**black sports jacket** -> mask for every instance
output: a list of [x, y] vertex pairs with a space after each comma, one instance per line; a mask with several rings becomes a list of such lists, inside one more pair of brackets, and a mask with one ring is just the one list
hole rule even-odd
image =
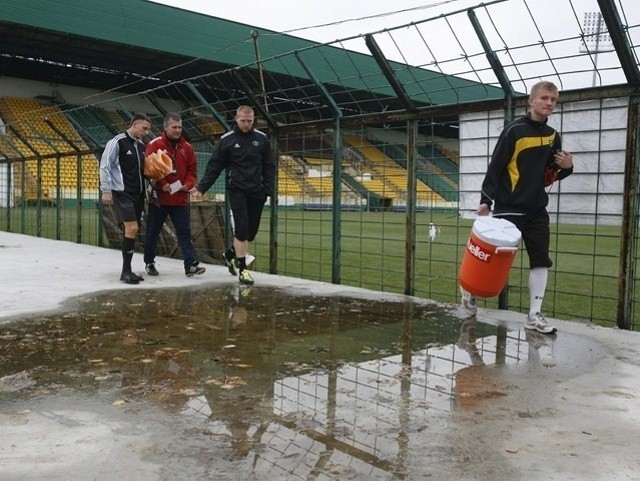
[[122, 192], [139, 193], [144, 192], [144, 169], [145, 147], [144, 142], [130, 137], [126, 131], [117, 135], [107, 142], [101, 158], [100, 167], [100, 186], [102, 192], [118, 191]]
[[204, 174], [197, 186], [198, 190], [203, 193], [207, 191], [218, 178], [223, 169], [227, 168], [227, 189], [232, 190], [237, 190], [249, 193], [263, 193], [268, 196], [272, 196], [274, 188], [275, 164], [272, 157], [270, 144], [266, 134], [254, 128], [245, 134], [235, 126], [232, 130], [224, 134], [216, 146], [207, 166]]

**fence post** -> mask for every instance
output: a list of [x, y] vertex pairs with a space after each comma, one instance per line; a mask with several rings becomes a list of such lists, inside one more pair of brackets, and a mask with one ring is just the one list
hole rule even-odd
[[407, 121], [407, 185], [405, 243], [405, 282], [404, 293], [407, 295], [414, 295], [415, 291], [415, 259], [416, 237], [416, 213], [417, 191], [417, 171], [416, 152], [417, 124], [416, 120], [411, 119]]
[[626, 156], [625, 161], [621, 233], [619, 278], [618, 287], [618, 300], [616, 322], [619, 329], [631, 329], [633, 316], [633, 296], [635, 272], [635, 258], [638, 228], [638, 154], [640, 150], [638, 146], [638, 139], [640, 96], [631, 95], [629, 101], [627, 124]]

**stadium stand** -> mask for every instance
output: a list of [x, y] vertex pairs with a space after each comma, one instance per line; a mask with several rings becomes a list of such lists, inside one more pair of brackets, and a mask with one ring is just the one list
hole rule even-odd
[[225, 132], [225, 128], [214, 118], [210, 116], [202, 115], [193, 115], [190, 119], [193, 123], [202, 133], [206, 135], [213, 136], [219, 135]]
[[[72, 141], [80, 151], [99, 150], [116, 133], [127, 128], [131, 110], [126, 107], [110, 110], [95, 105], [89, 109], [79, 105], [66, 105], [64, 111], [53, 105], [43, 105], [35, 99], [1, 97], [0, 102], [0, 115], [12, 128], [0, 141], [0, 150], [12, 152], [17, 150], [22, 157], [38, 156], [42, 158], [39, 168], [35, 159], [27, 161], [25, 173], [16, 169], [15, 175], [26, 176], [24, 200], [36, 199], [40, 188], [40, 198], [51, 199], [59, 195], [63, 197], [75, 197], [74, 191], [78, 185], [77, 160], [75, 156], [61, 157], [58, 175], [55, 158], [56, 151], [69, 151], [69, 144], [61, 135]], [[372, 143], [357, 135], [345, 135], [345, 144], [356, 152], [357, 162], [344, 155], [343, 164], [344, 175], [354, 177], [351, 182], [342, 184], [342, 190], [354, 196], [353, 181], [362, 186], [361, 195], [368, 198], [372, 195], [378, 198], [387, 199], [394, 205], [405, 205], [407, 174], [404, 168]], [[315, 141], [317, 156], [281, 155], [279, 160], [278, 195], [292, 198], [296, 204], [331, 203], [333, 184], [333, 159], [331, 151], [318, 137], [311, 137], [300, 143], [301, 148], [313, 147]], [[204, 138], [222, 133], [225, 128], [211, 116], [196, 115], [184, 119], [185, 132], [188, 137]], [[82, 182], [83, 195], [96, 195], [99, 186], [98, 159], [95, 154], [83, 154], [81, 170], [85, 171]], [[198, 172], [203, 173], [214, 147], [209, 140], [192, 141], [198, 162]], [[418, 181], [418, 204], [423, 204], [443, 199], [423, 182]], [[224, 178], [220, 178], [208, 193], [209, 199], [224, 195]], [[153, 121], [154, 136], [160, 134], [162, 127], [162, 113], [147, 113]], [[440, 171], [437, 176], [447, 178], [446, 172]], [[46, 124], [45, 118], [50, 120], [56, 128]], [[295, 150], [295, 140], [287, 146]], [[332, 140], [326, 136], [325, 143]]]
[[317, 196], [322, 197], [331, 197], [333, 190], [333, 177], [308, 177], [306, 180], [315, 192]]
[[109, 139], [119, 131], [117, 126], [110, 124], [105, 124], [103, 119], [107, 119], [111, 120], [109, 114], [100, 107], [95, 107], [88, 109], [80, 105], [68, 105], [64, 112], [65, 115], [74, 126], [78, 132], [88, 144], [97, 147], [103, 147]]
[[[38, 188], [42, 189], [43, 198], [56, 198], [56, 193], [71, 197], [71, 191], [77, 189], [78, 185], [95, 195], [99, 184], [98, 161], [95, 155], [85, 153], [72, 156], [68, 155], [57, 157], [58, 153], [73, 150], [79, 152], [88, 152], [89, 148], [71, 123], [57, 106], [40, 104], [37, 100], [5, 96], [0, 98], [0, 116], [4, 122], [10, 125], [14, 138], [3, 139], [3, 145], [9, 145], [17, 149], [24, 158], [37, 156], [43, 159], [39, 162], [34, 159], [26, 161], [24, 171], [16, 169], [15, 176], [25, 176], [28, 188], [22, 194], [23, 200], [28, 201], [36, 198]], [[81, 170], [81, 179], [78, 178], [78, 170]], [[21, 177], [15, 178], [17, 186]], [[77, 166], [79, 157], [81, 164]], [[70, 150], [70, 143], [74, 146]]]
[[[360, 153], [361, 164], [357, 167], [362, 177], [361, 182], [367, 189], [384, 198], [389, 198], [401, 203], [406, 202], [407, 173], [405, 169], [363, 137], [355, 135], [345, 135], [344, 140], [346, 145]], [[445, 200], [419, 179], [417, 185], [417, 199], [419, 204], [430, 203]], [[364, 174], [370, 174], [370, 178]]]

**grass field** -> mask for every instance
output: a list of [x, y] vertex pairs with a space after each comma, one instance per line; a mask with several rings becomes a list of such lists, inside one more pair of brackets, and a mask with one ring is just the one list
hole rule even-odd
[[[615, 326], [618, 297], [619, 245], [619, 226], [552, 225], [552, 258], [555, 266], [550, 270], [549, 283], [544, 305], [545, 314], [558, 318], [590, 320], [604, 326]], [[404, 212], [341, 212], [340, 284], [383, 291], [401, 293], [405, 292], [406, 265], [405, 260], [407, 220]], [[444, 302], [458, 302], [458, 270], [472, 224], [471, 220], [460, 219], [455, 213], [433, 211], [416, 214], [414, 295]], [[332, 281], [332, 212], [282, 209], [278, 212], [277, 262], [278, 274], [328, 282]], [[95, 245], [98, 243], [99, 221], [96, 208], [42, 208], [28, 207], [11, 209], [10, 230], [7, 209], [0, 209], [0, 229], [20, 233]], [[509, 309], [524, 312], [528, 307], [528, 260], [524, 250], [520, 249], [509, 279]], [[267, 271], [269, 252], [269, 211], [266, 210], [259, 234], [251, 249], [257, 258], [257, 270]], [[430, 221], [437, 226], [438, 232], [434, 241], [430, 243], [428, 234]], [[480, 303], [489, 307], [497, 307], [497, 299], [489, 299]]]
[[[548, 288], [544, 306], [547, 313], [556, 317], [570, 319], [588, 319], [603, 325], [614, 326], [617, 306], [619, 243], [619, 228], [612, 226], [587, 226], [562, 224], [552, 226], [552, 257], [554, 265], [550, 272]], [[341, 283], [377, 290], [403, 293], [405, 284], [405, 243], [406, 219], [404, 213], [343, 212], [341, 227]], [[458, 271], [472, 222], [447, 213], [430, 212], [417, 214], [416, 225], [414, 295], [446, 302], [458, 302]], [[286, 211], [279, 214], [278, 235], [278, 266], [280, 274], [331, 282], [332, 217], [330, 212]], [[528, 308], [528, 258], [522, 248], [517, 255], [509, 280], [509, 305], [511, 309], [523, 311]], [[268, 234], [265, 221], [255, 249], [259, 258], [268, 256], [267, 244]], [[438, 233], [434, 242], [429, 242], [428, 232], [430, 221], [438, 226]], [[488, 307], [497, 307], [497, 299], [490, 299], [485, 302]]]

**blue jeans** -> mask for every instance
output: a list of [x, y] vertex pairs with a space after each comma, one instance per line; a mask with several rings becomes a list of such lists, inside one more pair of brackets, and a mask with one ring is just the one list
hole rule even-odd
[[158, 206], [154, 204], [148, 204], [148, 211], [144, 247], [144, 260], [145, 264], [153, 263], [155, 259], [157, 245], [160, 234], [167, 216], [169, 216], [174, 226], [177, 237], [178, 243], [182, 251], [185, 269], [193, 265], [196, 261], [195, 251], [191, 237], [190, 224], [190, 206]]

